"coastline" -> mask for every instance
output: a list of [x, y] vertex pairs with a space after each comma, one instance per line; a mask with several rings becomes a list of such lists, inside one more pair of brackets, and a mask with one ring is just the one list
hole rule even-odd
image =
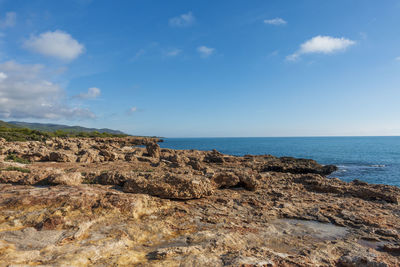
[[43, 142], [7, 142], [1, 139], [0, 176], [0, 264], [28, 264], [84, 266], [105, 264], [155, 266], [175, 266], [179, 264], [189, 266], [261, 266], [307, 266], [311, 265], [330, 266], [359, 266], [363, 264], [390, 266], [399, 266], [400, 243], [398, 210], [400, 199], [400, 189], [394, 186], [369, 184], [358, 180], [349, 183], [336, 179], [327, 178], [337, 167], [330, 165], [322, 165], [313, 160], [258, 155], [232, 156], [215, 151], [161, 149], [155, 139], [125, 138], [57, 138]]
[[336, 177], [344, 181], [349, 182], [355, 179], [363, 180], [369, 183], [394, 185], [400, 187], [400, 181], [397, 174], [400, 173], [400, 137], [379, 137], [374, 137], [283, 137], [264, 137], [218, 138], [166, 138], [164, 143], [159, 145], [162, 147], [176, 149], [192, 149], [207, 150], [216, 149], [225, 154], [240, 156], [247, 154], [261, 155], [266, 154], [270, 154], [279, 157], [286, 156], [313, 159], [322, 164], [333, 164], [338, 166], [340, 170], [330, 177]]

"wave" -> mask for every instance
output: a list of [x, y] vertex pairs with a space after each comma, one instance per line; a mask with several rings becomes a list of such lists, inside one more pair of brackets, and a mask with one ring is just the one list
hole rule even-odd
[[363, 165], [350, 164], [346, 165], [338, 165], [336, 166], [340, 169], [355, 169], [372, 168], [383, 168], [387, 167], [387, 165], [381, 164], [377, 164]]

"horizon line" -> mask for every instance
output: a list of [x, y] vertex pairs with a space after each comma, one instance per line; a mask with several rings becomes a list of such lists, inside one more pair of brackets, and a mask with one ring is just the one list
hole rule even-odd
[[400, 137], [400, 135], [336, 135], [338, 136], [332, 135], [326, 135], [321, 136], [220, 136], [212, 137], [214, 136], [206, 137], [197, 136], [193, 137], [158, 137], [161, 138], [209, 138], [319, 138], [334, 137], [338, 137], [342, 138], [347, 137]]

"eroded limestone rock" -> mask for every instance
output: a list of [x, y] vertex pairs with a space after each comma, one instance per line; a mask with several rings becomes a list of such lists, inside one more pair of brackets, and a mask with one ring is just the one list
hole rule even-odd
[[167, 174], [165, 176], [159, 177], [150, 177], [149, 179], [139, 176], [127, 181], [124, 185], [123, 192], [148, 194], [154, 196], [171, 199], [195, 199], [211, 195], [214, 188], [211, 182], [206, 178], [200, 176]]
[[[310, 160], [279, 158], [270, 155], [235, 157], [212, 151], [159, 149], [158, 156], [137, 145], [147, 145], [155, 140], [135, 138], [121, 139], [110, 138], [78, 139], [57, 138], [43, 142], [6, 142], [1, 139], [0, 172], [0, 266], [25, 266], [32, 265], [55, 266], [391, 266], [400, 266], [399, 256], [400, 224], [399, 201], [400, 189], [392, 186], [373, 185], [360, 181], [348, 183], [335, 179], [329, 179], [324, 176], [335, 169]], [[29, 165], [4, 160], [10, 153], [32, 161]]]

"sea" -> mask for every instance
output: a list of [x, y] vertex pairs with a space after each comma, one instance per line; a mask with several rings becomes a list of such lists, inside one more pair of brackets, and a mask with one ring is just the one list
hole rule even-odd
[[269, 154], [280, 157], [285, 156], [289, 156], [299, 158], [313, 159], [322, 164], [333, 164], [338, 166], [339, 170], [333, 173], [330, 177], [336, 177], [345, 181], [351, 181], [356, 179], [365, 181], [369, 183], [393, 185], [400, 187], [400, 137], [257, 137], [251, 138], [165, 138], [163, 143], [159, 143], [162, 148], [209, 150], [215, 149], [225, 154], [241, 156], [246, 154], [261, 155]]

